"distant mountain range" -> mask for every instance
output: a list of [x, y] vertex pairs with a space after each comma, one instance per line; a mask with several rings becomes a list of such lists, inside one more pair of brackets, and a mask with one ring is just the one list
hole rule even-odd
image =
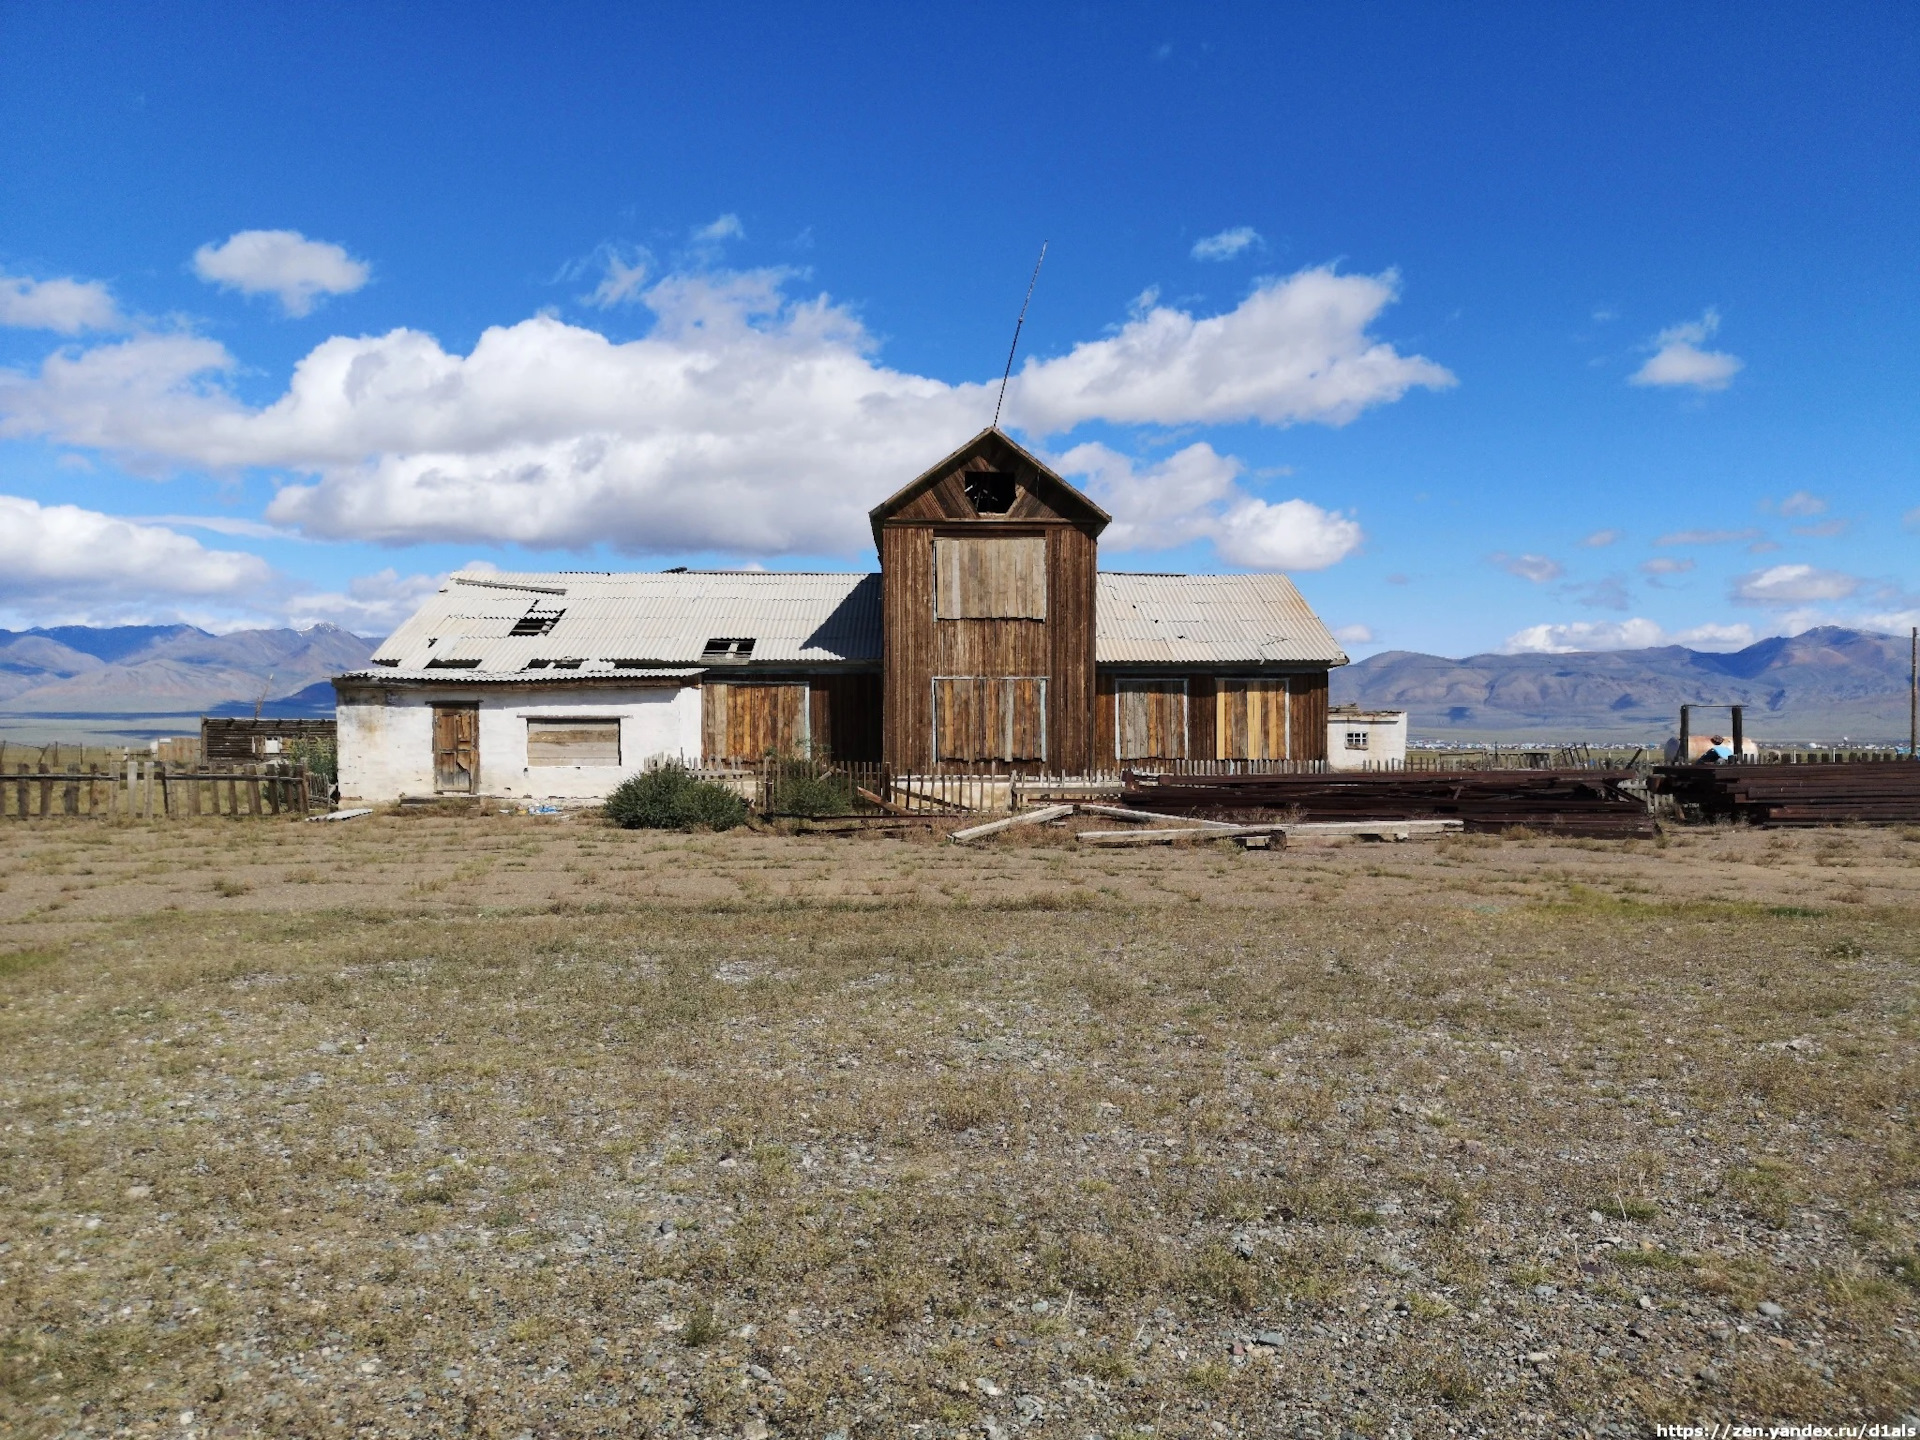
[[[1473, 656], [1459, 660], [1403, 651], [1385, 652], [1332, 672], [1332, 701], [1409, 711], [1415, 737], [1469, 740], [1660, 740], [1673, 732], [1681, 702], [1746, 703], [1748, 732], [1761, 739], [1904, 740], [1907, 730], [1908, 642], [1904, 639], [1829, 626], [1722, 654], [1671, 646], [1632, 651]], [[324, 623], [303, 631], [272, 629], [213, 635], [191, 626], [67, 627], [0, 632], [0, 733], [138, 738], [191, 732], [201, 714], [248, 715], [264, 693], [263, 715], [328, 716], [334, 708], [330, 676], [366, 666], [378, 642]]]
[[[1771, 638], [1732, 653], [1703, 652], [1675, 646], [1625, 651], [1558, 654], [1483, 654], [1456, 660], [1405, 651], [1385, 652], [1332, 672], [1332, 703], [1407, 710], [1415, 738], [1659, 741], [1675, 731], [1680, 703], [1744, 703], [1747, 733], [1763, 740], [1906, 740], [1908, 728], [1909, 640], [1854, 630], [1824, 626], [1790, 638]], [[1726, 717], [1703, 716], [1703, 721], [1720, 729]]]
[[331, 715], [333, 704], [330, 676], [366, 665], [377, 642], [325, 623], [306, 630], [270, 629], [214, 635], [188, 625], [97, 628], [70, 626], [16, 632], [0, 630], [0, 729], [12, 732], [136, 737], [189, 732], [201, 714], [250, 714], [261, 697], [263, 715]]

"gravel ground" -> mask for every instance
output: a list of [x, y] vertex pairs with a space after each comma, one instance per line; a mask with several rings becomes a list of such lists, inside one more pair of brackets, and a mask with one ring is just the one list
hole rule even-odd
[[962, 849], [933, 840], [625, 835], [577, 818], [382, 816], [338, 826], [216, 824], [10, 828], [0, 917], [0, 1428], [22, 1435], [964, 1436], [1649, 1434], [1659, 1422], [1896, 1421], [1920, 1408], [1920, 1149], [1913, 1110], [1919, 832], [1694, 833], [1656, 844], [1474, 838], [1427, 844], [1089, 853], [1046, 833]]

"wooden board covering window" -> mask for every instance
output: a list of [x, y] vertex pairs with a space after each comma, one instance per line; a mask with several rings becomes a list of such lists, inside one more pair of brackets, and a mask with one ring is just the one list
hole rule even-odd
[[1140, 759], [1184, 759], [1187, 755], [1187, 686], [1184, 680], [1119, 680], [1115, 684], [1117, 758], [1122, 761]]
[[597, 719], [550, 719], [528, 718], [527, 750], [529, 767], [580, 766], [616, 766], [620, 764], [620, 723], [617, 718]]
[[1261, 760], [1289, 758], [1289, 687], [1286, 678], [1265, 680], [1245, 679], [1220, 679], [1216, 695], [1215, 758]]
[[709, 682], [702, 685], [703, 754], [708, 761], [762, 759], [769, 751], [782, 755], [803, 753], [809, 745], [808, 685], [804, 683], [772, 683]]
[[434, 775], [436, 792], [475, 793], [478, 788], [478, 708], [476, 704], [433, 706]]
[[1041, 761], [1046, 760], [1046, 680], [1039, 677], [936, 677], [933, 682], [934, 748], [936, 762]]
[[935, 537], [936, 613], [938, 619], [1045, 619], [1047, 614], [1046, 538], [1036, 536]]

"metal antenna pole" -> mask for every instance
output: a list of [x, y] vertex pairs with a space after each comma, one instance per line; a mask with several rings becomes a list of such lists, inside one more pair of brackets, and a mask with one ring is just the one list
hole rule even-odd
[[993, 427], [997, 428], [1024, 318], [1044, 260], [1048, 242], [1044, 241], [1017, 321], [993, 418]]

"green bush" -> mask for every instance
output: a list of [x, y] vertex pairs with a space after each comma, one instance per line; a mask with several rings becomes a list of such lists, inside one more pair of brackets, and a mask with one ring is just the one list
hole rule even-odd
[[772, 809], [781, 814], [812, 818], [848, 814], [852, 808], [851, 781], [846, 775], [823, 776], [814, 772], [814, 767], [804, 762], [783, 764], [775, 779]]
[[289, 763], [298, 763], [304, 761], [310, 774], [320, 777], [330, 786], [337, 782], [337, 749], [335, 740], [317, 736], [304, 736], [287, 740], [283, 746], [281, 758]]
[[684, 765], [672, 761], [647, 769], [625, 780], [607, 797], [602, 810], [609, 820], [623, 828], [688, 829], [726, 830], [746, 822], [747, 803], [725, 786], [697, 779]]

